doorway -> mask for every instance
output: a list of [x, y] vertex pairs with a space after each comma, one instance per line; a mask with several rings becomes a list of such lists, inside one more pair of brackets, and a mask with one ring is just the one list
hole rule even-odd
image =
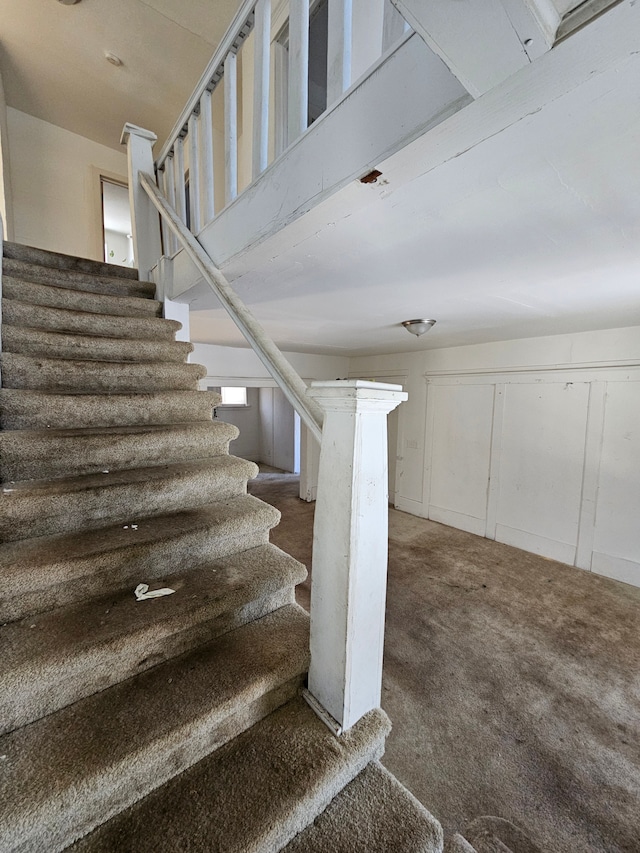
[[134, 267], [134, 259], [131, 221], [128, 189], [127, 185], [101, 176], [102, 222], [103, 235], [104, 257], [105, 262], [121, 266]]

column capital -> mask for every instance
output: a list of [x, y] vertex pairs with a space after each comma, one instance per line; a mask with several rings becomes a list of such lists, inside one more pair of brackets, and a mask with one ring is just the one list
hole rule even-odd
[[157, 140], [157, 135], [151, 131], [140, 127], [128, 122], [126, 122], [121, 133], [120, 144], [123, 145], [127, 143], [130, 136], [136, 136], [150, 142], [152, 147]]
[[307, 391], [308, 395], [313, 398], [324, 411], [361, 412], [390, 412], [402, 402], [408, 400], [408, 393], [402, 390], [402, 386], [357, 379], [322, 381], [313, 381]]

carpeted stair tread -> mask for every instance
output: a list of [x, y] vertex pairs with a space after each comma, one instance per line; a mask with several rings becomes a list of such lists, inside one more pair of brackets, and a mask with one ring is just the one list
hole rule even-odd
[[170, 596], [138, 602], [134, 597], [135, 581], [124, 589], [6, 625], [1, 630], [3, 654], [0, 658], [0, 724], [2, 733], [19, 727], [180, 654], [294, 601], [294, 586], [306, 578], [305, 567], [272, 545], [264, 545], [211, 563], [180, 575], [168, 575], [154, 581], [152, 588], [167, 587], [176, 591]]
[[2, 325], [13, 325], [75, 334], [94, 335], [100, 337], [116, 337], [149, 340], [173, 340], [175, 334], [182, 326], [178, 321], [156, 318], [127, 317], [102, 314], [93, 314], [85, 312], [35, 305], [17, 300], [2, 298]]
[[34, 357], [5, 351], [2, 355], [2, 376], [5, 387], [21, 389], [64, 392], [92, 393], [134, 393], [142, 386], [149, 392], [168, 390], [197, 390], [199, 381], [206, 375], [206, 367], [196, 364], [171, 362], [135, 363], [72, 359]]
[[40, 265], [54, 269], [66, 269], [80, 271], [95, 275], [104, 275], [138, 280], [138, 269], [93, 260], [37, 248], [9, 241], [3, 241], [3, 254], [5, 258], [17, 259], [31, 264]]
[[78, 702], [0, 738], [0, 754], [4, 755], [0, 784], [0, 849], [6, 851], [44, 850], [54, 853], [190, 766], [292, 697], [308, 664], [308, 616], [296, 605], [289, 605], [261, 619], [230, 632], [186, 654]]
[[246, 482], [259, 472], [256, 463], [228, 455], [186, 463], [111, 471], [104, 473], [57, 478], [38, 481], [31, 480], [5, 485], [0, 493], [0, 541], [4, 542], [108, 526], [122, 519], [135, 524], [136, 519], [193, 508], [246, 493]]
[[262, 853], [279, 850], [298, 833], [372, 760], [381, 756], [390, 726], [386, 715], [380, 710], [371, 711], [344, 735], [337, 739], [300, 698], [296, 698], [249, 730], [98, 829], [73, 847], [74, 853], [161, 853], [204, 853], [209, 850], [224, 853]]
[[10, 542], [0, 545], [0, 562], [3, 578], [0, 599], [0, 623], [120, 589], [143, 578], [147, 583], [169, 574], [179, 574], [229, 555], [267, 544], [270, 529], [280, 520], [280, 511], [248, 494], [195, 509], [137, 520], [137, 530], [119, 523], [106, 528]]
[[156, 292], [155, 282], [104, 274], [96, 274], [74, 270], [57, 269], [14, 259], [3, 259], [3, 273], [9, 278], [23, 282], [27, 285], [36, 285], [95, 294], [154, 300]]
[[3, 351], [34, 357], [69, 359], [78, 359], [113, 362], [173, 362], [184, 363], [194, 347], [192, 343], [180, 341], [150, 341], [77, 335], [9, 325], [4, 328], [2, 338]]
[[324, 812], [285, 847], [281, 853], [352, 853], [359, 850], [369, 853], [442, 853], [443, 836], [440, 824], [405, 787], [378, 762], [373, 761], [335, 797]]
[[238, 436], [238, 427], [218, 420], [212, 422], [59, 430], [16, 430], [0, 432], [0, 478], [4, 484], [26, 480], [73, 476], [142, 467], [193, 461], [227, 454], [229, 442]]
[[444, 846], [444, 853], [477, 853], [476, 849], [460, 834], [457, 833], [447, 839]]
[[3, 297], [9, 301], [14, 300], [40, 306], [94, 314], [142, 318], [153, 318], [161, 316], [162, 302], [147, 298], [103, 294], [29, 282], [3, 274]]
[[156, 425], [212, 420], [212, 409], [220, 403], [220, 394], [208, 391], [174, 391], [126, 394], [65, 394], [61, 392], [47, 392], [2, 388], [0, 392], [0, 428], [4, 430], [25, 430], [99, 428], [106, 427]]

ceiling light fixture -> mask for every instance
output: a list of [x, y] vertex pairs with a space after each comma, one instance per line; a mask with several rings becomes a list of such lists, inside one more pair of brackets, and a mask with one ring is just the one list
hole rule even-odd
[[73, 5], [81, 1], [79, 0], [58, 0], [58, 2], [64, 5]]
[[117, 67], [124, 65], [122, 61], [115, 53], [108, 51], [105, 53], [105, 57], [108, 62]]
[[411, 320], [403, 321], [401, 325], [405, 327], [410, 333], [418, 337], [425, 333], [434, 325], [436, 321], [432, 319], [413, 319]]

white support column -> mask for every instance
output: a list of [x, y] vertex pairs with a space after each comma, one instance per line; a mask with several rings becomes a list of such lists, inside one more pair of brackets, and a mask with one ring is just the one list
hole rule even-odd
[[207, 224], [215, 217], [214, 194], [215, 189], [214, 172], [213, 133], [212, 118], [212, 96], [210, 91], [205, 90], [200, 99], [200, 117], [199, 126], [200, 136], [201, 174], [203, 195], [202, 206], [203, 225]]
[[192, 113], [189, 119], [188, 125], [189, 161], [189, 181], [190, 229], [194, 234], [198, 234], [201, 228], [200, 181], [200, 164], [199, 141], [199, 120], [196, 114]]
[[257, 0], [255, 11], [255, 22], [254, 31], [255, 43], [254, 66], [253, 132], [252, 151], [252, 178], [256, 178], [265, 170], [268, 163], [270, 68], [271, 12], [271, 0]]
[[224, 63], [224, 112], [225, 134], [225, 201], [227, 205], [237, 197], [238, 176], [237, 171], [238, 152], [237, 139], [237, 58], [235, 53], [229, 52]]
[[307, 129], [308, 111], [308, 73], [309, 51], [309, 0], [290, 0], [289, 39], [288, 109], [288, 145], [297, 138]]
[[181, 221], [186, 225], [186, 202], [185, 179], [184, 154], [184, 144], [183, 139], [179, 137], [174, 144], [174, 173], [175, 195], [175, 209]]
[[347, 730], [371, 709], [380, 706], [386, 587], [388, 535], [387, 414], [408, 397], [400, 386], [357, 380], [313, 382], [308, 392], [324, 412], [324, 418], [314, 530], [311, 605], [311, 663], [309, 673], [309, 692], [338, 724], [337, 730]]
[[129, 199], [131, 212], [134, 256], [141, 280], [149, 280], [151, 268], [155, 265], [162, 253], [159, 221], [158, 214], [146, 193], [140, 185], [139, 174], [143, 172], [154, 175], [154, 167], [152, 150], [157, 137], [154, 133], [129, 123], [125, 123], [121, 137], [121, 144], [127, 144], [128, 165]]
[[327, 68], [327, 106], [329, 107], [338, 100], [351, 83], [352, 20], [352, 0], [329, 0], [328, 13], [328, 45]]

